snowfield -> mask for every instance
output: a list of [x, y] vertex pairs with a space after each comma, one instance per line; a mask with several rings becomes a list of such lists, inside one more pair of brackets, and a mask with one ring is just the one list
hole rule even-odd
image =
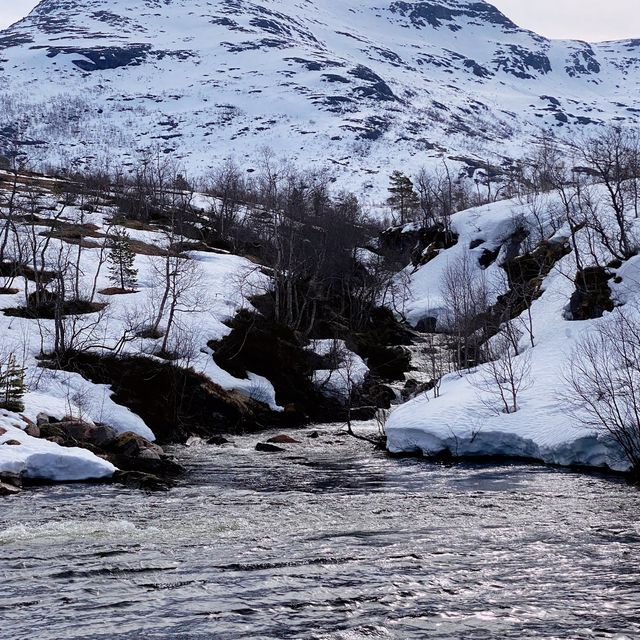
[[[434, 398], [432, 393], [424, 393], [393, 411], [387, 423], [388, 449], [395, 453], [421, 453], [435, 455], [448, 451], [455, 456], [517, 456], [559, 465], [574, 465], [609, 468], [621, 471], [629, 470], [629, 464], [613, 440], [582, 425], [566, 376], [568, 364], [578, 340], [604, 323], [610, 323], [621, 310], [636, 317], [640, 306], [640, 257], [631, 258], [616, 271], [622, 282], [609, 282], [615, 303], [622, 306], [596, 320], [575, 321], [567, 319], [567, 308], [574, 286], [576, 263], [574, 253], [569, 253], [556, 264], [543, 282], [543, 294], [531, 306], [531, 316], [535, 346], [530, 347], [528, 334], [520, 338], [521, 360], [525, 359], [530, 368], [529, 385], [519, 393], [518, 411], [509, 414], [502, 411], [493, 394], [486, 389], [487, 365], [448, 375], [443, 379], [440, 397]], [[453, 215], [453, 228], [460, 236], [456, 246], [445, 251], [411, 275], [411, 299], [408, 304], [408, 316], [415, 325], [423, 317], [433, 317], [442, 322], [446, 302], [440, 288], [446, 267], [466, 253], [477, 274], [490, 285], [502, 281], [499, 264], [504, 257], [505, 243], [517, 219], [532, 221], [530, 203], [513, 200], [500, 202]], [[478, 261], [484, 250], [503, 247], [496, 261], [483, 272]], [[542, 209], [547, 212], [547, 225], [558, 205], [554, 196], [546, 196]], [[569, 234], [566, 227], [554, 231], [548, 228], [547, 233], [553, 242], [563, 242]], [[600, 246], [602, 263], [608, 262], [612, 257]], [[604, 192], [595, 188], [595, 197], [600, 197], [604, 206]], [[586, 239], [583, 233], [578, 240], [586, 248]], [[481, 241], [475, 250], [468, 247]], [[524, 314], [518, 321], [525, 322]]]
[[633, 126], [640, 122], [636, 99], [640, 86], [640, 40], [599, 43], [549, 40], [517, 26], [488, 2], [469, 0], [402, 2], [390, 0], [336, 0], [312, 3], [293, 0], [168, 0], [161, 2], [130, 0], [44, 0], [25, 18], [0, 34], [0, 137], [29, 139], [41, 161], [68, 168], [78, 162], [88, 167], [135, 163], [144, 149], [157, 149], [178, 159], [191, 175], [201, 175], [215, 163], [232, 156], [244, 169], [256, 169], [264, 146], [301, 167], [329, 166], [341, 186], [378, 202], [391, 171], [400, 167], [412, 174], [421, 166], [439, 166], [442, 158], [471, 167], [521, 156], [521, 149], [546, 130], [571, 139], [611, 122]]

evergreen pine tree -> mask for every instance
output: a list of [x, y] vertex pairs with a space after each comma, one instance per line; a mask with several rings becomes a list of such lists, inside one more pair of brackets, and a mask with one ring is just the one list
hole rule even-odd
[[401, 172], [396, 170], [390, 177], [390, 186], [388, 190], [391, 195], [386, 202], [399, 214], [399, 220], [400, 224], [404, 224], [419, 205], [419, 199], [418, 195], [414, 189], [413, 183], [410, 178]]
[[20, 412], [24, 410], [23, 398], [26, 391], [25, 378], [25, 369], [18, 365], [14, 354], [10, 354], [6, 363], [2, 367], [0, 374], [0, 406], [5, 409], [16, 412]]
[[135, 253], [131, 247], [129, 233], [123, 228], [118, 228], [111, 236], [109, 240], [109, 252], [108, 256], [110, 279], [116, 286], [123, 290], [131, 290], [135, 288], [137, 284], [137, 278], [138, 270], [134, 267], [135, 259]]

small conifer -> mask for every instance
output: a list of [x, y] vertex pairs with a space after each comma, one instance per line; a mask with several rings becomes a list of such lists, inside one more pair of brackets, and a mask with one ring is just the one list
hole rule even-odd
[[6, 362], [2, 366], [0, 370], [0, 406], [5, 409], [16, 412], [20, 412], [24, 410], [23, 398], [26, 391], [25, 378], [25, 369], [19, 366], [14, 354], [10, 354]]
[[138, 270], [134, 267], [135, 261], [135, 253], [131, 247], [130, 237], [125, 228], [117, 228], [109, 239], [109, 252], [108, 256], [110, 279], [116, 286], [125, 291], [135, 289], [137, 282], [137, 278]]

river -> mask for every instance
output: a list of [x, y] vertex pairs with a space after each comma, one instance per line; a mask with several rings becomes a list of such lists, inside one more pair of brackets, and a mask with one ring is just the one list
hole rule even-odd
[[174, 451], [189, 471], [178, 487], [167, 493], [147, 494], [109, 485], [75, 485], [32, 488], [0, 503], [0, 632], [1, 640], [134, 639], [358, 639], [640, 638], [640, 492], [619, 479], [519, 464], [438, 466], [418, 459], [393, 459], [359, 441], [335, 434], [336, 427], [322, 427], [323, 436], [313, 441], [300, 432], [301, 445], [289, 445], [287, 455], [255, 452], [256, 437], [235, 438], [235, 446], [218, 447], [199, 444]]

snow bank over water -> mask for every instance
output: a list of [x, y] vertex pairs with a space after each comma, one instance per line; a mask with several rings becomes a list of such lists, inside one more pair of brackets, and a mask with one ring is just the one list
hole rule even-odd
[[27, 426], [16, 414], [6, 414], [0, 417], [0, 473], [19, 475], [25, 478], [56, 481], [74, 481], [109, 478], [117, 470], [112, 464], [98, 457], [86, 449], [64, 447], [52, 442], [27, 435], [19, 426]]
[[[443, 379], [439, 398], [429, 391], [394, 410], [387, 423], [388, 449], [392, 452], [422, 453], [432, 455], [448, 451], [455, 456], [518, 456], [560, 465], [578, 465], [609, 468], [621, 471], [628, 470], [630, 466], [613, 440], [580, 421], [580, 409], [571, 403], [572, 391], [566, 378], [566, 371], [576, 345], [586, 335], [612, 320], [621, 312], [637, 316], [640, 299], [640, 257], [630, 258], [616, 273], [618, 282], [609, 281], [616, 308], [599, 319], [579, 321], [569, 320], [567, 310], [570, 298], [575, 289], [576, 260], [573, 253], [568, 253], [558, 261], [542, 283], [542, 295], [531, 305], [531, 324], [534, 341], [533, 347], [528, 335], [522, 335], [515, 362], [527, 360], [529, 384], [519, 392], [517, 412], [506, 414], [486, 384], [487, 365], [447, 375]], [[441, 290], [441, 282], [448, 265], [466, 252], [470, 257], [470, 262], [490, 285], [500, 276], [500, 266], [516, 216], [526, 219], [528, 212], [527, 204], [513, 200], [494, 204], [456, 214], [453, 218], [454, 229], [460, 236], [457, 246], [443, 252], [411, 275], [412, 298], [408, 306], [410, 320], [415, 323], [428, 316], [441, 320], [446, 303]], [[478, 259], [486, 249], [498, 253], [497, 259], [483, 271]], [[553, 242], [563, 242], [568, 235], [567, 228], [558, 228], [546, 237]], [[540, 210], [554, 212], [554, 200], [550, 195]], [[612, 259], [603, 252], [600, 263], [606, 264]]]

